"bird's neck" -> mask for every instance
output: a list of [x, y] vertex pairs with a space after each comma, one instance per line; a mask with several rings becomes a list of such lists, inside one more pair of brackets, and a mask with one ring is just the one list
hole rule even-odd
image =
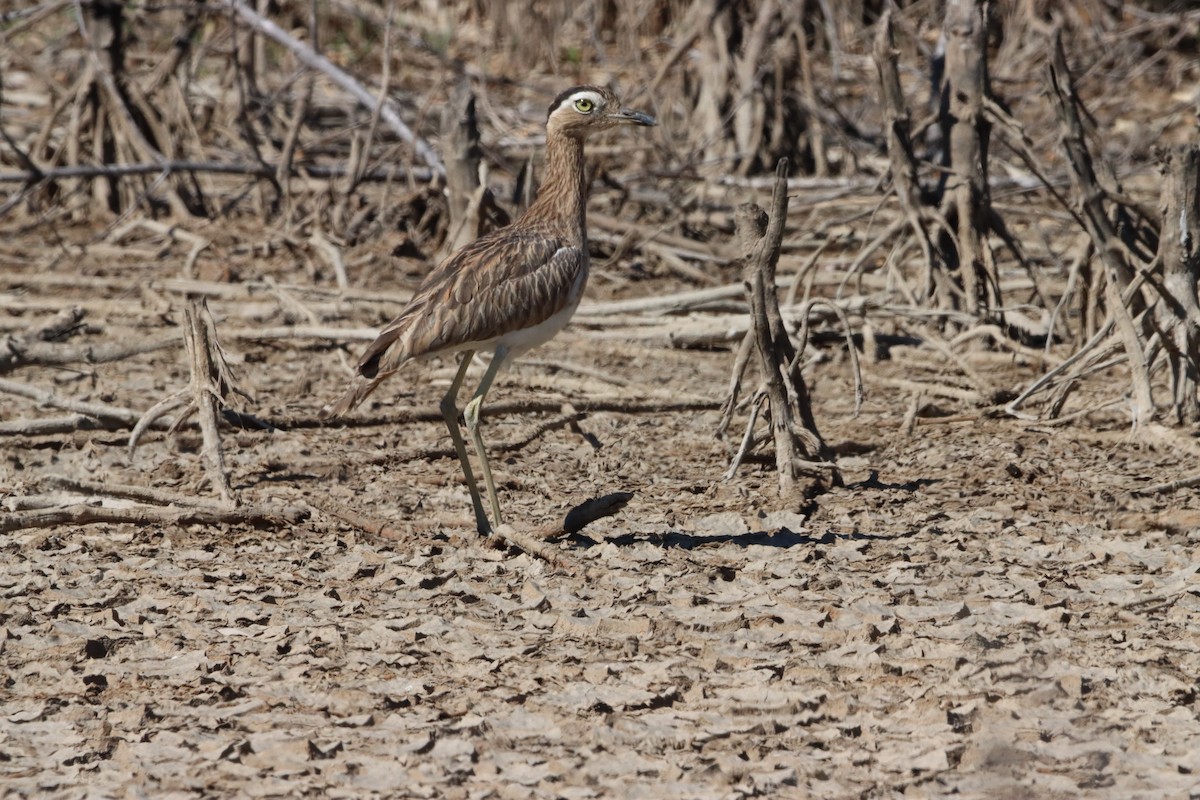
[[546, 150], [546, 165], [540, 190], [536, 199], [526, 212], [525, 218], [564, 226], [564, 232], [584, 236], [586, 231], [586, 206], [588, 190], [588, 178], [585, 165], [583, 139], [557, 134], [548, 138]]

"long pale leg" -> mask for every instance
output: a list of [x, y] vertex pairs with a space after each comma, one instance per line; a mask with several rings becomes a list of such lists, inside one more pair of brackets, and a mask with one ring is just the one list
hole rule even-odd
[[508, 348], [499, 345], [496, 350], [494, 356], [473, 396], [464, 409], [464, 420], [473, 442], [480, 464], [496, 525], [501, 524], [501, 514], [492, 474], [479, 429], [479, 421], [481, 406], [496, 376], [509, 354]]
[[[458, 423], [459, 412], [456, 403], [457, 396], [474, 355], [474, 351], [465, 351], [456, 374], [449, 389], [440, 402], [440, 410], [448, 428], [470, 492], [478, 530], [481, 535], [489, 535], [492, 530], [487, 518], [469, 460], [464, 439]], [[494, 502], [494, 493], [491, 489], [490, 471], [484, 461], [484, 473], [487, 479], [489, 490]]]

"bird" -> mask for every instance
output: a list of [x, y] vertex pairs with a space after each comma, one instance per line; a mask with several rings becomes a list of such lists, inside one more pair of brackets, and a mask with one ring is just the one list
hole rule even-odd
[[333, 419], [348, 413], [407, 362], [437, 355], [462, 353], [457, 371], [439, 407], [451, 437], [471, 498], [477, 529], [485, 537], [493, 532], [475, 479], [460, 426], [457, 398], [475, 353], [491, 351], [493, 358], [461, 413], [479, 462], [494, 520], [501, 525], [501, 511], [479, 427], [481, 408], [500, 369], [517, 356], [549, 340], [565, 326], [580, 303], [588, 278], [589, 260], [586, 227], [586, 206], [589, 184], [584, 157], [584, 141], [595, 133], [622, 126], [655, 126], [653, 116], [624, 108], [615, 93], [600, 86], [580, 85], [562, 91], [549, 106], [545, 127], [545, 169], [539, 193], [524, 213], [508, 226], [487, 233], [448, 256], [426, 276], [406, 306], [362, 353], [349, 386], [341, 397], [321, 410], [322, 419]]

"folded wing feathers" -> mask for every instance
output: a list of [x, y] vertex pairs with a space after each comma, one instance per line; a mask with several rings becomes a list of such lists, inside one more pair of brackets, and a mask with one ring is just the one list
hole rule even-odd
[[408, 360], [452, 348], [489, 341], [509, 332], [537, 325], [563, 309], [570, 298], [571, 290], [587, 255], [558, 232], [534, 229], [516, 230], [510, 227], [476, 240], [440, 264], [426, 279], [401, 314], [385, 327], [363, 354], [350, 387], [339, 400], [321, 410], [322, 418], [341, 416], [359, 404], [376, 386]]

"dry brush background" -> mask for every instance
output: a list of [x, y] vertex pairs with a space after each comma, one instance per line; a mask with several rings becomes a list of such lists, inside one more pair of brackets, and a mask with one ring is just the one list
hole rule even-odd
[[[0, 5], [0, 775], [3, 797], [277, 796], [512, 797], [1200, 797], [1198, 416], [1200, 13], [1179, 2], [770, 0], [766, 2], [140, 2], [52, 0]], [[316, 412], [339, 390], [354, 356], [442, 254], [517, 213], [536, 189], [545, 106], [564, 87], [583, 82], [608, 84], [661, 125], [592, 144], [591, 286], [573, 325], [501, 378], [483, 422], [514, 536], [497, 547], [473, 535], [469, 503], [436, 406], [454, 365], [436, 360], [406, 369], [345, 424], [322, 426]], [[573, 535], [562, 532], [564, 515], [587, 499], [630, 500]], [[775, 224], [760, 241], [744, 204], [766, 207]], [[757, 369], [783, 357], [774, 389]]]

